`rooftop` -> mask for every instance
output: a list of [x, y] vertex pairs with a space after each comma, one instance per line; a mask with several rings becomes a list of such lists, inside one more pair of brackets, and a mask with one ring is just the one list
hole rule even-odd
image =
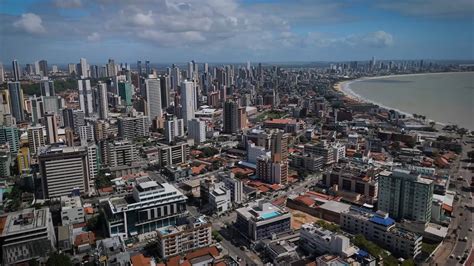
[[265, 220], [270, 219], [286, 214], [288, 212], [276, 206], [271, 203], [261, 200], [258, 202], [250, 203], [249, 207], [244, 207], [237, 209], [237, 212], [248, 219], [261, 220]]
[[47, 227], [47, 223], [49, 215], [49, 209], [47, 208], [36, 210], [33, 208], [29, 208], [13, 213], [9, 213], [4, 222], [3, 227], [3, 231], [1, 235], [6, 236], [4, 235], [14, 234], [26, 231], [40, 228]]

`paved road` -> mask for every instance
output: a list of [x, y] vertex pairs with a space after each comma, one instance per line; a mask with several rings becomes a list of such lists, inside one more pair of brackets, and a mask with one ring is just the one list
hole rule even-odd
[[[445, 240], [443, 246], [438, 249], [433, 261], [435, 265], [459, 265], [465, 262], [462, 258], [468, 256], [473, 247], [473, 234], [472, 230], [474, 218], [474, 207], [472, 199], [473, 195], [468, 189], [470, 185], [470, 181], [473, 173], [469, 168], [473, 164], [468, 162], [464, 161], [467, 157], [467, 153], [470, 149], [470, 145], [464, 145], [459, 164], [455, 166], [455, 170], [452, 176], [451, 182], [455, 185], [455, 189], [459, 198], [454, 204], [454, 217], [450, 224], [450, 229], [448, 235], [450, 238]], [[463, 180], [457, 180], [460, 176]], [[467, 236], [467, 241], [463, 240]]]

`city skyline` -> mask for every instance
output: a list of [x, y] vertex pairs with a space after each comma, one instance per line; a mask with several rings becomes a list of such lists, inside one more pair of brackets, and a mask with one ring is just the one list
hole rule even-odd
[[79, 0], [25, 1], [6, 1], [0, 3], [0, 32], [2, 36], [0, 60], [5, 64], [15, 58], [22, 62], [29, 62], [45, 58], [51, 62], [62, 64], [76, 61], [78, 57], [85, 57], [91, 62], [102, 62], [114, 57], [117, 61], [133, 62], [139, 58], [145, 58], [153, 62], [184, 62], [193, 57], [196, 61], [219, 62], [243, 62], [248, 61], [283, 62], [365, 60], [374, 56], [379, 60], [433, 59], [474, 60], [474, 52], [471, 45], [473, 41], [472, 24], [474, 5], [468, 1], [461, 0], [448, 2], [435, 0], [401, 1], [394, 3], [383, 1], [373, 3], [366, 1], [349, 2], [343, 1], [335, 3], [326, 1], [236, 1], [232, 0], [218, 1], [136, 1], [132, 3], [125, 1], [83, 1]]

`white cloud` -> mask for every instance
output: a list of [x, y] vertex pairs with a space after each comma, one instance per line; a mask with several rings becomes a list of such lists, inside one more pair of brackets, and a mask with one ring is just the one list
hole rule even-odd
[[99, 33], [97, 32], [93, 32], [93, 33], [87, 36], [87, 39], [92, 42], [94, 42], [99, 41], [101, 37]]
[[406, 15], [414, 16], [439, 17], [449, 17], [458, 18], [467, 16], [472, 18], [472, 14], [474, 13], [474, 4], [472, 0], [402, 0], [393, 1], [391, 0], [382, 0], [377, 2], [376, 6], [385, 9], [397, 12]]
[[81, 0], [54, 0], [53, 2], [56, 7], [63, 8], [78, 8], [82, 6], [82, 4]]
[[151, 10], [147, 13], [149, 14], [139, 13], [135, 14], [132, 18], [132, 22], [137, 26], [150, 26], [154, 25], [153, 14]]
[[207, 39], [200, 32], [194, 31], [181, 32], [173, 33], [161, 31], [153, 30], [145, 30], [138, 33], [138, 36], [144, 39], [153, 41], [162, 46], [187, 46], [192, 43], [204, 42]]
[[20, 19], [13, 23], [13, 26], [16, 28], [32, 34], [41, 34], [46, 32], [46, 30], [43, 26], [41, 17], [35, 14], [31, 13], [24, 13], [26, 14], [22, 14]]
[[339, 37], [331, 37], [321, 33], [315, 32], [310, 32], [304, 41], [304, 43], [310, 46], [322, 47], [337, 46], [365, 47], [382, 48], [390, 46], [393, 44], [393, 36], [389, 33], [380, 30], [380, 31], [365, 33], [367, 34], [356, 34]]

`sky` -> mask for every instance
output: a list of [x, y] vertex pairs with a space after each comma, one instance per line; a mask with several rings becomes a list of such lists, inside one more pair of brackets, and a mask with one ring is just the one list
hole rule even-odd
[[199, 62], [284, 62], [368, 60], [373, 56], [379, 59], [395, 60], [416, 59], [474, 59], [474, 1], [469, 0], [307, 0], [55, 0], [0, 0], [0, 61], [7, 65], [13, 58], [24, 64], [43, 59], [59, 64], [78, 62], [82, 56], [92, 63], [104, 63], [111, 57], [117, 62], [135, 62], [139, 60], [149, 60], [153, 63], [169, 63], [195, 60]]

